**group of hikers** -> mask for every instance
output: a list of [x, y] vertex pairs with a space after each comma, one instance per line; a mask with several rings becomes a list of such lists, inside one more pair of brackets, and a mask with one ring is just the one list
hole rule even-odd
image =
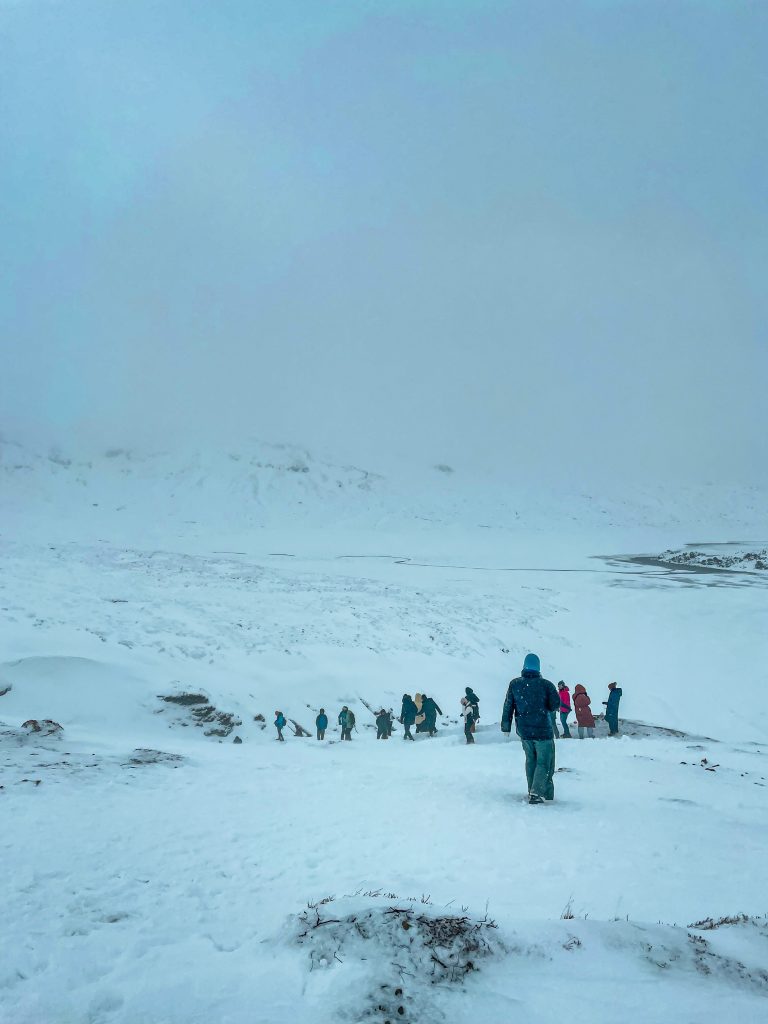
[[[443, 713], [437, 702], [426, 694], [416, 693], [412, 698], [410, 694], [403, 694], [401, 711], [397, 720], [404, 728], [403, 740], [413, 740], [412, 727], [418, 733], [425, 733], [431, 737], [437, 734], [437, 717]], [[479, 699], [470, 686], [465, 688], [465, 695], [461, 701], [466, 743], [474, 743], [475, 724], [479, 719]], [[392, 735], [395, 718], [393, 708], [386, 709], [382, 708], [374, 712], [378, 739], [389, 739]], [[352, 731], [356, 729], [356, 716], [348, 706], [344, 704], [337, 719], [341, 732], [341, 740], [352, 741]], [[315, 721], [317, 740], [324, 740], [329, 722], [325, 709], [321, 707]], [[284, 741], [283, 731], [288, 721], [281, 710], [274, 713], [278, 741]]]
[[[595, 737], [595, 719], [587, 689], [579, 683], [571, 696], [570, 689], [562, 679], [557, 686], [541, 676], [539, 657], [530, 653], [525, 659], [522, 674], [510, 682], [503, 708], [501, 730], [509, 735], [513, 719], [525, 753], [529, 802], [535, 804], [554, 799], [555, 739], [573, 738], [567, 721], [574, 712], [579, 739]], [[433, 697], [419, 693], [412, 696], [405, 692], [397, 721], [403, 726], [405, 741], [414, 741], [412, 730], [433, 737], [437, 732], [437, 716], [444, 714]], [[479, 697], [468, 685], [460, 701], [465, 743], [473, 744], [477, 724], [480, 718]], [[610, 685], [605, 714], [610, 736], [619, 736], [618, 711], [622, 690], [613, 681]], [[381, 708], [374, 712], [378, 739], [389, 739], [392, 735], [395, 718], [393, 709]], [[351, 742], [357, 716], [344, 704], [337, 718], [342, 740]], [[329, 722], [325, 709], [321, 708], [315, 722], [317, 740], [324, 741]], [[282, 741], [287, 720], [281, 711], [277, 711], [275, 719], [278, 740]], [[558, 728], [558, 715], [563, 733]]]
[[[569, 687], [561, 680], [558, 684], [559, 709], [551, 713], [554, 738], [562, 738], [557, 725], [557, 715], [559, 711], [563, 738], [572, 738], [568, 723], [568, 718], [572, 710], [575, 712], [578, 735], [581, 740], [586, 733], [588, 738], [594, 738], [595, 719], [591, 707], [591, 700], [584, 686], [580, 684], [575, 687], [572, 701]], [[609, 693], [608, 700], [602, 702], [606, 708], [605, 717], [609, 727], [609, 736], [619, 735], [618, 722], [618, 709], [622, 691], [614, 681], [608, 685]]]

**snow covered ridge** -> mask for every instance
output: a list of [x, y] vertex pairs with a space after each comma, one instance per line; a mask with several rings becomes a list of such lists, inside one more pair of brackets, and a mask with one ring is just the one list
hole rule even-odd
[[0, 499], [10, 504], [45, 503], [66, 516], [81, 508], [98, 509], [103, 514], [156, 518], [158, 513], [188, 521], [197, 517], [207, 521], [240, 521], [253, 524], [265, 523], [276, 510], [302, 518], [323, 508], [338, 514], [341, 505], [364, 510], [376, 502], [371, 496], [381, 478], [363, 468], [335, 465], [315, 459], [304, 449], [291, 445], [256, 442], [237, 451], [224, 448], [177, 453], [161, 452], [141, 453], [122, 448], [108, 448], [93, 457], [75, 458], [55, 448], [44, 454], [7, 441], [0, 443]]
[[717, 540], [724, 529], [751, 529], [763, 520], [768, 494], [760, 487], [707, 484], [675, 488], [620, 485], [589, 489], [548, 478], [543, 466], [541, 482], [522, 480], [505, 465], [491, 474], [455, 468], [443, 462], [398, 468], [396, 475], [386, 475], [374, 466], [354, 466], [319, 457], [306, 448], [290, 444], [244, 441], [236, 448], [224, 446], [196, 450], [141, 452], [122, 447], [107, 447], [97, 454], [76, 456], [56, 448], [43, 452], [0, 439], [0, 514], [24, 516], [41, 512], [95, 531], [109, 523], [120, 524], [131, 521], [155, 524], [159, 516], [183, 527], [206, 525], [251, 527], [294, 523], [321, 525], [351, 524], [377, 528], [386, 523], [417, 523], [423, 528], [458, 524], [487, 529], [519, 529], [521, 525], [537, 532], [577, 525], [600, 529], [615, 526], [647, 526], [680, 529], [696, 525]]
[[699, 550], [695, 548], [687, 548], [683, 550], [669, 550], [662, 553], [658, 559], [664, 563], [688, 566], [699, 566], [704, 568], [749, 571], [768, 571], [768, 548], [764, 547], [750, 550], [736, 546], [714, 545], [705, 550]]

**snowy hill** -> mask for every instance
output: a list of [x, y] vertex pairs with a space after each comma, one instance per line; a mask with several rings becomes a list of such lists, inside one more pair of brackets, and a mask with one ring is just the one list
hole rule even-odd
[[[766, 547], [765, 494], [712, 487], [605, 494], [532, 486], [432, 465], [403, 474], [338, 465], [291, 446], [249, 445], [238, 451], [141, 456], [117, 449], [85, 458], [39, 453], [5, 442], [0, 457], [0, 799], [13, 826], [2, 841], [13, 889], [2, 927], [9, 955], [0, 975], [0, 1020], [20, 1024], [160, 1024], [300, 1020], [507, 1021], [518, 1010], [532, 1020], [614, 1021], [617, 1003], [631, 1021], [764, 1019], [767, 892], [763, 864], [768, 821], [768, 757], [760, 708], [768, 661], [764, 576], [741, 567], [664, 562], [659, 553], [741, 542], [746, 553]], [[558, 743], [557, 803], [539, 810], [525, 804], [522, 753], [497, 729], [503, 694], [528, 649], [540, 653], [547, 676], [587, 685], [597, 711], [613, 678], [623, 687], [624, 738]], [[377, 742], [369, 707], [398, 707], [402, 692], [430, 692], [444, 712], [435, 739]], [[330, 712], [330, 743], [294, 736], [277, 745], [271, 720], [277, 708], [311, 732], [320, 706]], [[480, 694], [482, 717], [475, 747], [464, 747], [457, 702], [468, 683]], [[490, 920], [497, 926], [470, 969], [462, 930]], [[354, 743], [339, 744], [335, 717], [344, 703], [358, 715]], [[334, 921], [306, 930], [307, 901]], [[50, 736], [22, 723], [46, 718], [64, 727]], [[584, 977], [602, 995], [581, 1000]]]
[[494, 475], [439, 464], [399, 468], [395, 476], [379, 468], [334, 464], [296, 446], [253, 442], [234, 450], [140, 453], [119, 447], [77, 458], [54, 448], [45, 453], [8, 441], [0, 441], [0, 508], [5, 522], [21, 528], [38, 521], [48, 533], [62, 523], [72, 540], [77, 533], [89, 540], [97, 529], [130, 532], [135, 525], [143, 537], [148, 530], [171, 535], [175, 530], [194, 538], [200, 526], [225, 533], [290, 524], [322, 528], [330, 524], [376, 528], [405, 524], [431, 530], [436, 526], [550, 532], [558, 530], [602, 532], [627, 528], [662, 529], [675, 538], [692, 529], [717, 532], [761, 530], [765, 527], [766, 490], [756, 486], [733, 487], [719, 484], [642, 487], [621, 482], [601, 488], [578, 486], [555, 480], [546, 483], [517, 480], [513, 467], [500, 467]]

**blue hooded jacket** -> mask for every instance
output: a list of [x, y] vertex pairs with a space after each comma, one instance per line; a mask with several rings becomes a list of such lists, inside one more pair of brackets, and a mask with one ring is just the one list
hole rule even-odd
[[526, 657], [522, 675], [510, 682], [503, 708], [501, 728], [504, 733], [510, 733], [513, 717], [517, 723], [517, 732], [522, 740], [552, 740], [554, 736], [551, 714], [560, 708], [560, 697], [553, 683], [541, 676], [539, 668], [540, 664], [538, 657], [530, 654]]
[[322, 731], [327, 729], [328, 723], [328, 719], [327, 715], [323, 714], [319, 714], [316, 719], [316, 728]]
[[415, 723], [417, 708], [410, 695], [404, 694], [403, 699], [401, 713], [401, 720], [403, 724], [411, 725]]
[[606, 703], [606, 716], [617, 716], [618, 712], [619, 702], [622, 695], [622, 689], [617, 687], [610, 690], [608, 699]]

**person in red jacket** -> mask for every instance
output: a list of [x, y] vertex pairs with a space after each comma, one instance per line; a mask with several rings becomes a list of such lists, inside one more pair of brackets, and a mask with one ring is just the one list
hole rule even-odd
[[590, 707], [591, 700], [584, 686], [580, 684], [575, 687], [573, 701], [574, 708], [577, 722], [579, 739], [583, 739], [585, 730], [589, 738], [594, 738], [594, 734], [595, 720]]
[[571, 698], [569, 688], [561, 679], [558, 685], [558, 692], [560, 700], [560, 706], [559, 711], [562, 729], [563, 729], [563, 738], [571, 738], [570, 730], [567, 721], [569, 715], [572, 709]]

